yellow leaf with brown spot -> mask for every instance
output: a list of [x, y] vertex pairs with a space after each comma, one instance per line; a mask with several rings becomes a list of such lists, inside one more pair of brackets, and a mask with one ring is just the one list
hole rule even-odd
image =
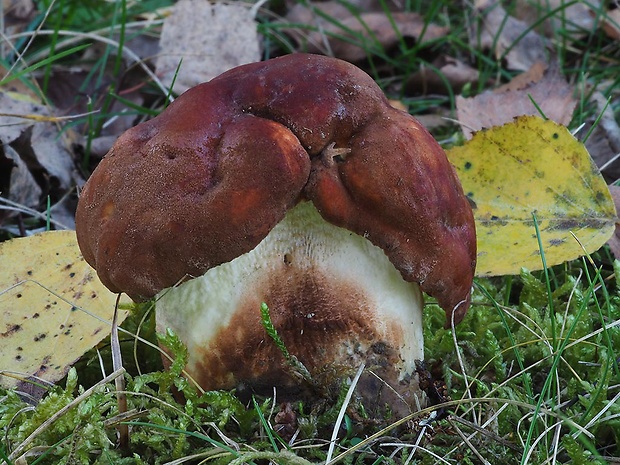
[[547, 265], [551, 266], [575, 259], [600, 248], [613, 234], [617, 219], [615, 207], [606, 184], [582, 143], [575, 139], [565, 127], [551, 121], [532, 116], [520, 116], [512, 123], [478, 132], [462, 146], [448, 150], [448, 156], [457, 171], [465, 192], [473, 204], [477, 230], [478, 260], [476, 275], [483, 276], [518, 274], [522, 266], [534, 271], [543, 267], [533, 216], [535, 215]]
[[[74, 231], [51, 231], [24, 238], [20, 238], [0, 243], [0, 387], [25, 387], [24, 381], [33, 376], [52, 382], [61, 379], [76, 360], [110, 334], [116, 298], [99, 280], [94, 269], [85, 262], [80, 252]], [[126, 317], [127, 312], [119, 311], [119, 323]]]

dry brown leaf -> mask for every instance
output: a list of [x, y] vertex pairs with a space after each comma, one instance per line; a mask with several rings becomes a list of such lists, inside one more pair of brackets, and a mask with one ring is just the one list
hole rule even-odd
[[43, 169], [49, 183], [54, 185], [55, 190], [68, 191], [73, 187], [76, 181], [82, 182], [83, 180], [75, 168], [75, 164], [71, 154], [64, 143], [56, 125], [50, 122], [41, 122], [36, 120], [40, 117], [51, 116], [50, 112], [47, 107], [31, 100], [29, 96], [24, 96], [20, 94], [0, 92], [0, 141], [6, 144], [11, 144], [32, 169]]
[[[24, 161], [10, 144], [19, 137], [23, 128], [22, 123], [18, 118], [13, 118], [0, 116], [0, 196], [27, 207], [33, 208], [38, 206], [42, 194], [42, 190]], [[18, 93], [14, 90], [23, 90], [30, 92], [25, 85], [17, 80], [13, 80], [0, 94], [0, 108], [2, 112], [11, 113], [19, 111], [21, 103], [17, 98], [21, 98], [34, 104], [34, 96]], [[0, 221], [14, 216], [15, 212], [4, 209], [0, 211]], [[5, 75], [5, 70], [1, 69], [0, 76]]]
[[620, 155], [620, 127], [615, 118], [613, 107], [609, 105], [604, 95], [600, 91], [592, 92], [591, 102], [595, 104], [596, 108], [592, 115], [581, 130], [580, 134], [586, 135], [598, 117], [596, 124], [585, 144], [595, 162], [608, 182], [612, 182], [620, 179], [620, 161], [617, 156]]
[[[618, 259], [620, 259], [620, 224], [616, 223], [615, 233], [607, 242], [613, 255]], [[620, 186], [609, 185], [611, 186], [608, 186], [613, 200], [616, 207], [616, 210], [620, 212]]]
[[[0, 144], [0, 195], [5, 198], [24, 206], [32, 208], [37, 207], [40, 201], [42, 191], [25, 163], [20, 157], [18, 153], [8, 144]], [[0, 210], [0, 220], [13, 216], [13, 213], [7, 210]]]
[[318, 31], [309, 32], [299, 28], [289, 28], [285, 30], [298, 42], [298, 49], [305, 52], [328, 54], [352, 62], [357, 62], [367, 58], [367, 53], [365, 48], [380, 47], [387, 50], [397, 44], [401, 37], [419, 40], [423, 32], [422, 40], [432, 40], [444, 36], [449, 29], [432, 24], [425, 27], [425, 21], [423, 17], [415, 13], [392, 12], [389, 17], [385, 12], [365, 12], [355, 15], [341, 4], [329, 1], [314, 4], [314, 8], [329, 17], [335, 19], [337, 23], [326, 21], [315, 11], [302, 4], [295, 5], [286, 16], [286, 21], [293, 24], [302, 24], [318, 28]]
[[2, 0], [3, 13], [8, 16], [12, 16], [18, 19], [27, 19], [33, 11], [35, 6], [33, 0]]
[[505, 59], [507, 69], [527, 71], [535, 62], [547, 60], [546, 45], [546, 40], [531, 29], [528, 24], [509, 15], [501, 5], [495, 0], [476, 0], [475, 8], [479, 21], [476, 22], [478, 29], [474, 28], [471, 32], [470, 37], [471, 45], [476, 48], [491, 49], [496, 59]]
[[[33, 91], [20, 79], [14, 79], [3, 85], [0, 89], [3, 92], [13, 92], [21, 94], [30, 96], [33, 101], [37, 100], [37, 98]], [[0, 80], [4, 79], [8, 74], [9, 69], [0, 63]], [[30, 77], [25, 76], [23, 81], [27, 81]]]
[[[174, 91], [180, 93], [202, 82], [207, 81], [231, 68], [242, 64], [259, 61], [260, 55], [257, 25], [249, 7], [240, 2], [211, 4], [202, 0], [181, 0], [172, 8], [172, 14], [165, 19], [160, 41], [161, 52], [156, 62], [156, 70], [162, 81], [169, 86], [174, 82]], [[182, 59], [182, 63], [175, 81], [175, 75]]]
[[[41, 121], [52, 115], [48, 108], [33, 100], [30, 96], [11, 92], [0, 92], [0, 142], [2, 146], [2, 165], [6, 167], [0, 179], [1, 196], [29, 207], [37, 207], [42, 197], [49, 194], [58, 199], [85, 181], [77, 170], [71, 153], [64, 142], [64, 138], [54, 123]], [[71, 223], [62, 223], [69, 227], [72, 226], [73, 220], [71, 215], [64, 215]], [[27, 115], [32, 115], [34, 119], [29, 119]]]
[[[594, 28], [595, 21], [591, 14], [592, 10], [600, 8], [600, 1], [596, 0], [589, 0], [586, 2], [569, 2], [565, 0], [517, 0], [514, 12], [516, 18], [523, 21], [527, 24], [537, 27], [537, 31], [548, 37], [553, 37], [557, 35], [558, 31], [562, 31], [563, 37], [570, 37], [577, 39], [586, 34]], [[541, 26], [539, 23], [542, 18], [545, 18]]]
[[[35, 8], [35, 3], [31, 0], [2, 0], [3, 26], [2, 32], [8, 36], [22, 31], [26, 29], [36, 13]], [[5, 41], [0, 41], [0, 46], [2, 49], [2, 56], [5, 57], [7, 49]]]
[[525, 89], [529, 86], [538, 82], [543, 78], [545, 72], [548, 68], [548, 64], [541, 62], [535, 62], [529, 70], [516, 76], [507, 83], [495, 89], [494, 92], [499, 93], [510, 91], [517, 91]]
[[447, 91], [446, 79], [454, 93], [459, 93], [466, 84], [474, 83], [478, 81], [479, 77], [479, 72], [467, 64], [452, 57], [442, 55], [432, 62], [432, 67], [422, 66], [420, 70], [412, 75], [407, 81], [405, 85], [405, 92], [412, 95], [419, 94], [445, 94]]
[[48, 113], [40, 103], [35, 100], [31, 95], [14, 92], [0, 91], [0, 140], [2, 143], [9, 144], [18, 138], [21, 134], [23, 130], [31, 124], [26, 120], [14, 115], [37, 114]]
[[[616, 9], [608, 11], [602, 21], [602, 27], [604, 32], [611, 38], [615, 40], [620, 40], [620, 8], [616, 8]], [[592, 11], [592, 17], [594, 14]]]
[[573, 96], [573, 89], [560, 73], [557, 66], [553, 66], [547, 69], [537, 81], [533, 80], [540, 76], [540, 64], [535, 64], [525, 76], [515, 78], [517, 82], [512, 82], [494, 91], [487, 91], [472, 98], [456, 97], [457, 117], [467, 138], [471, 138], [472, 132], [495, 126], [499, 126], [512, 121], [516, 116], [525, 115], [541, 115], [532, 100], [540, 107], [547, 118], [565, 126], [570, 122], [575, 107], [577, 103]]
[[[59, 114], [68, 115], [84, 114], [92, 111], [96, 112], [102, 110], [103, 105], [108, 104], [109, 94], [112, 85], [117, 84], [121, 86], [113, 91], [125, 100], [139, 106], [144, 104], [144, 95], [141, 91], [147, 80], [140, 67], [132, 67], [122, 72], [123, 78], [119, 83], [112, 77], [113, 69], [107, 69], [101, 79], [90, 79], [91, 70], [74, 66], [70, 68], [55, 66], [52, 71], [47, 88], [47, 97], [57, 110]], [[111, 147], [111, 143], [122, 133], [135, 125], [138, 118], [134, 111], [128, 111], [127, 105], [115, 98], [105, 110], [110, 116], [102, 127], [98, 138], [91, 140], [90, 151], [90, 156], [94, 158], [101, 158]], [[85, 145], [85, 138], [78, 136], [86, 133], [88, 129], [88, 119], [84, 118], [72, 127], [76, 145]], [[127, 45], [136, 43], [136, 40], [129, 40]]]

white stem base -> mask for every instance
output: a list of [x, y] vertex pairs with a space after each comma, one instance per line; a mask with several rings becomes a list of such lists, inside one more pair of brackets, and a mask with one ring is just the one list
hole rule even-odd
[[170, 327], [189, 348], [188, 373], [205, 389], [230, 389], [242, 383], [269, 393], [273, 386], [293, 390], [300, 382], [290, 371], [280, 351], [265, 331], [260, 320], [260, 306], [263, 301], [269, 306], [272, 321], [289, 352], [301, 361], [309, 371], [314, 381], [327, 386], [356, 370], [362, 363], [393, 387], [403, 382], [407, 384], [415, 369], [414, 360], [423, 358], [422, 312], [423, 298], [417, 284], [405, 282], [381, 249], [359, 235], [325, 222], [311, 202], [302, 202], [289, 211], [287, 215], [254, 250], [228, 263], [211, 269], [203, 276], [161, 292], [157, 304], [157, 328], [161, 332]]

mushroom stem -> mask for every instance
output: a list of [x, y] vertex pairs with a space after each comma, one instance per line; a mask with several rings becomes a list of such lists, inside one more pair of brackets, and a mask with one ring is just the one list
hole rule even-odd
[[423, 298], [418, 285], [405, 281], [381, 249], [357, 234], [326, 222], [310, 201], [303, 201], [290, 210], [257, 247], [230, 262], [211, 269], [202, 276], [161, 292], [157, 304], [157, 326], [160, 333], [170, 328], [187, 344], [190, 356], [187, 369], [204, 389], [225, 389], [246, 385], [257, 393], [271, 394], [273, 386], [279, 387], [279, 397], [297, 396], [313, 389], [293, 374], [281, 351], [262, 327], [260, 311], [262, 301], [268, 305], [272, 322], [288, 351], [308, 369], [315, 385], [334, 387], [364, 363], [372, 373], [360, 381], [358, 392], [365, 398], [372, 397], [371, 404], [382, 407], [386, 400], [374, 399], [381, 391], [381, 380], [385, 381], [385, 391], [410, 396], [410, 379], [415, 370], [414, 360], [423, 358], [422, 310]]

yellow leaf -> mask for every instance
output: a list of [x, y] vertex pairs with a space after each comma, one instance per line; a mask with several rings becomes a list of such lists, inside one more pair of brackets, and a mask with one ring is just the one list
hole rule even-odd
[[[53, 382], [61, 379], [76, 360], [110, 333], [116, 297], [99, 280], [94, 270], [84, 261], [78, 247], [74, 231], [52, 231], [24, 238], [14, 239], [0, 244], [0, 386], [7, 387], [17, 386], [31, 375]], [[126, 317], [127, 312], [119, 311], [119, 323]]]
[[575, 259], [585, 254], [581, 244], [589, 254], [604, 245], [613, 233], [617, 219], [614, 204], [606, 184], [582, 143], [576, 140], [566, 128], [554, 122], [531, 116], [521, 116], [512, 123], [476, 133], [466, 144], [448, 151], [448, 157], [456, 169], [466, 194], [473, 201], [477, 232], [478, 253], [477, 276], [517, 274], [522, 267], [534, 270], [543, 268], [532, 214], [536, 215], [547, 265], [551, 266]]

